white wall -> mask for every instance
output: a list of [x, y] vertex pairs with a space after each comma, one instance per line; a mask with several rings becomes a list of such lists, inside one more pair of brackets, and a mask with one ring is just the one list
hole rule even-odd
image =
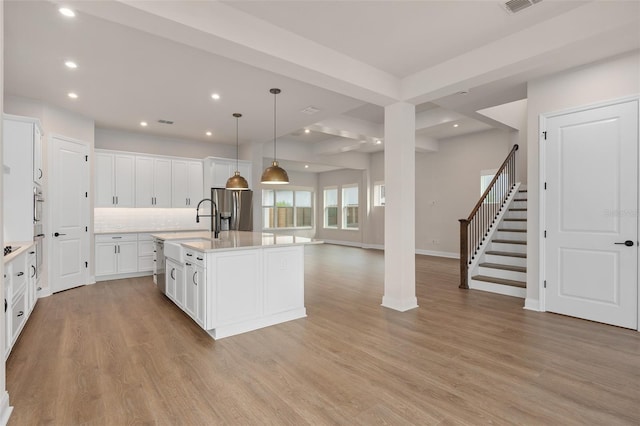
[[[318, 184], [316, 196], [316, 204], [318, 207], [316, 211], [317, 235], [319, 239], [330, 241], [339, 242], [351, 245], [361, 246], [363, 242], [363, 229], [366, 229], [366, 185], [365, 172], [358, 170], [343, 169], [329, 172], [318, 173]], [[359, 184], [359, 230], [327, 229], [323, 228], [324, 220], [324, 210], [323, 189], [326, 187], [338, 187], [338, 204], [340, 205], [342, 196], [341, 186], [351, 184]], [[338, 223], [342, 224], [342, 213], [340, 208], [338, 210]]]
[[640, 90], [640, 53], [636, 51], [608, 59], [529, 82], [528, 87], [528, 188], [527, 277], [527, 298], [524, 306], [531, 309], [539, 309], [539, 288], [540, 275], [539, 242], [539, 201], [539, 116], [544, 114], [639, 94]]
[[205, 142], [182, 139], [171, 138], [137, 132], [131, 132], [119, 130], [97, 128], [95, 138], [95, 148], [104, 149], [150, 154], [201, 159], [210, 156], [235, 159], [236, 155], [236, 145], [216, 144]]
[[374, 184], [377, 182], [384, 182], [384, 151], [370, 154], [369, 173], [369, 185], [368, 185], [370, 205], [366, 222], [364, 229], [363, 240], [364, 247], [383, 248], [384, 244], [384, 211], [385, 207], [381, 206], [374, 206]]
[[459, 219], [466, 218], [480, 197], [480, 178], [482, 170], [497, 169], [503, 162], [510, 149], [511, 132], [496, 129], [442, 140], [439, 143], [439, 151], [435, 153], [421, 153], [416, 155], [416, 250], [425, 254], [439, 254], [455, 256], [459, 255]]

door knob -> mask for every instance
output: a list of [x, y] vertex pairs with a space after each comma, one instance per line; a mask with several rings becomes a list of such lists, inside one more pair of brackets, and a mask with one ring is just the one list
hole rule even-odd
[[63, 235], [67, 235], [67, 234], [55, 232], [54, 235], [54, 237], [62, 236]]
[[632, 247], [634, 244], [634, 242], [630, 240], [626, 240], [625, 242], [618, 242], [613, 244], [620, 245], [624, 245], [628, 247]]

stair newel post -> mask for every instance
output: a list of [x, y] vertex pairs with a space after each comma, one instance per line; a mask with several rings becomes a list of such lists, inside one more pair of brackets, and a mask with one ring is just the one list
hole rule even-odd
[[459, 288], [468, 289], [468, 276], [469, 254], [468, 236], [468, 232], [470, 221], [466, 219], [460, 219], [460, 283]]

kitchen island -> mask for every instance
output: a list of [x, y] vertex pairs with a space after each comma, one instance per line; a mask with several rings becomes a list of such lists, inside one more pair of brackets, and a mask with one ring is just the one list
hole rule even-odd
[[164, 242], [165, 266], [165, 294], [215, 339], [221, 338], [304, 317], [306, 313], [304, 302], [304, 245], [322, 243], [311, 238], [255, 232], [225, 231], [215, 240], [209, 232], [192, 232], [152, 235], [156, 240]]

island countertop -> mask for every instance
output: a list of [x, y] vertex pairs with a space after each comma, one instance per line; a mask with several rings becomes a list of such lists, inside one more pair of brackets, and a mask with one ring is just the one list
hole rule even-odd
[[210, 232], [205, 231], [203, 232], [190, 232], [166, 234], [152, 234], [153, 237], [169, 242], [173, 240], [185, 247], [202, 252], [206, 252], [236, 250], [266, 248], [310, 244], [322, 244], [322, 241], [306, 237], [278, 234], [257, 232], [239, 231], [226, 231], [220, 232], [218, 239], [213, 239]]

